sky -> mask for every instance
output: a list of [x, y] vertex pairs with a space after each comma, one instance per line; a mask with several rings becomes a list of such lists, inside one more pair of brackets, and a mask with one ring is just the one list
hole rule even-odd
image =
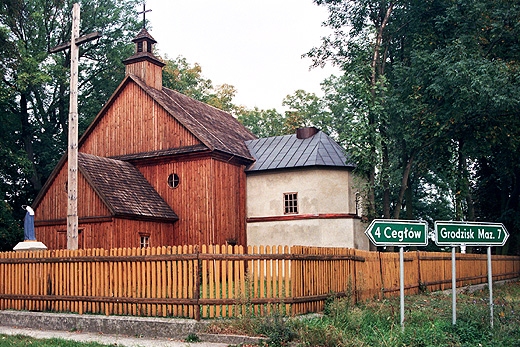
[[310, 58], [302, 58], [302, 54], [319, 45], [322, 37], [330, 33], [330, 29], [322, 27], [322, 22], [327, 19], [327, 9], [316, 5], [310, 0], [146, 0], [146, 8], [153, 10], [145, 15], [148, 22], [147, 29], [157, 42], [156, 47], [161, 55], [173, 59], [180, 55], [186, 58], [191, 65], [197, 63], [201, 66], [203, 77], [211, 79], [215, 87], [224, 83], [234, 85], [237, 92], [233, 102], [248, 108], [275, 109], [283, 111], [282, 102], [285, 97], [300, 89], [322, 95], [320, 85], [323, 79], [338, 71], [331, 66], [310, 69], [312, 62]]

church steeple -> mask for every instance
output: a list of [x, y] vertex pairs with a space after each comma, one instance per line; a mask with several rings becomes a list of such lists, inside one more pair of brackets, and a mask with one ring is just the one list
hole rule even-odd
[[126, 75], [132, 74], [140, 78], [148, 85], [157, 89], [162, 89], [162, 68], [165, 64], [156, 57], [153, 53], [154, 44], [157, 43], [153, 37], [149, 34], [147, 30], [143, 27], [137, 36], [132, 40], [135, 44], [135, 52], [132, 56], [122, 62], [126, 65]]

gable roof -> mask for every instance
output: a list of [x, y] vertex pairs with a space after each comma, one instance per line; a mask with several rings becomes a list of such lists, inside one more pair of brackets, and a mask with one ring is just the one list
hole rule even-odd
[[299, 167], [320, 166], [326, 166], [354, 168], [355, 166], [345, 154], [343, 149], [334, 140], [324, 133], [320, 131], [308, 138], [303, 139], [299, 139], [296, 134], [272, 137], [246, 141], [247, 147], [256, 160], [247, 170], [248, 172], [278, 169], [283, 169]]
[[247, 159], [253, 159], [248, 150], [245, 141], [257, 138], [249, 130], [230, 114], [214, 107], [186, 96], [176, 91], [163, 87], [162, 92], [146, 86], [143, 86], [166, 110], [180, 122], [202, 142], [212, 150], [217, 150], [231, 154], [240, 156]]
[[249, 152], [244, 142], [250, 140], [256, 139], [256, 136], [252, 133], [236, 119], [231, 114], [170, 89], [164, 87], [160, 90], [151, 87], [138, 77], [132, 74], [128, 74], [85, 132], [79, 141], [80, 147], [82, 143], [94, 129], [106, 110], [117, 97], [126, 84], [133, 82], [140, 86], [148, 95], [160, 105], [175, 119], [180, 123], [208, 148], [212, 151], [219, 151], [243, 158], [249, 161], [253, 161], [254, 159]]
[[79, 152], [78, 157], [79, 170], [107, 206], [113, 215], [123, 217], [159, 220], [178, 220], [178, 217], [170, 207], [153, 188], [137, 168], [127, 162], [93, 155]]

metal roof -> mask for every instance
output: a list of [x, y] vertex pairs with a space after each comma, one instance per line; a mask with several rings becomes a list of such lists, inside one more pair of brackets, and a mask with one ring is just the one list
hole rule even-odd
[[277, 169], [283, 169], [299, 167], [317, 166], [342, 167], [354, 168], [355, 164], [351, 163], [341, 146], [323, 132], [319, 131], [314, 135], [308, 138], [300, 139], [295, 135], [297, 134], [264, 138], [254, 140], [246, 141], [246, 144], [250, 152], [256, 160], [246, 171], [259, 171]]

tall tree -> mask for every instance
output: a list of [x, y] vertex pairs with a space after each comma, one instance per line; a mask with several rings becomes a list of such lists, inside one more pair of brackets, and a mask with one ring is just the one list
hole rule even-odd
[[[9, 131], [0, 136], [0, 149], [10, 159], [11, 169], [2, 166], [0, 182], [9, 205], [3, 211], [9, 211], [13, 219], [19, 220], [20, 203], [29, 204], [44, 183], [66, 147], [68, 111], [68, 82], [70, 58], [69, 51], [52, 55], [48, 53], [51, 47], [70, 40], [72, 3], [64, 0], [6, 0], [0, 4], [0, 39], [2, 83], [0, 89], [0, 113]], [[81, 34], [100, 30], [104, 36], [96, 42], [85, 45], [80, 50], [79, 108], [80, 128], [84, 129], [111, 94], [124, 75], [122, 60], [132, 53], [131, 38], [138, 32], [139, 24], [136, 19], [135, 9], [139, 1], [135, 0], [117, 1], [113, 0], [93, 1], [81, 0]]]
[[170, 59], [167, 55], [163, 60], [166, 64], [163, 70], [163, 85], [168, 88], [175, 90], [193, 98], [228, 112], [235, 113], [238, 107], [232, 103], [233, 99], [236, 94], [236, 90], [234, 86], [226, 84], [214, 86], [211, 80], [204, 77], [202, 73], [202, 67], [196, 63], [192, 65], [181, 55], [174, 59]]
[[366, 0], [352, 1], [330, 0], [315, 0], [316, 4], [329, 7], [329, 17], [325, 24], [334, 30], [334, 34], [324, 39], [321, 47], [312, 49], [306, 56], [313, 58], [315, 66], [329, 61], [340, 67], [350, 76], [357, 74], [353, 81], [357, 84], [351, 89], [355, 94], [350, 101], [362, 103], [366, 106], [363, 114], [355, 113], [363, 118], [358, 120], [358, 132], [363, 133], [366, 139], [364, 143], [368, 146], [363, 167], [368, 180], [367, 203], [367, 212], [370, 217], [375, 217], [377, 213], [375, 199], [376, 174], [378, 170], [382, 171], [381, 176], [384, 188], [384, 216], [389, 218], [388, 185], [388, 148], [386, 138], [386, 126], [387, 118], [383, 107], [386, 85], [385, 71], [389, 41], [387, 33], [387, 27], [390, 21], [395, 5], [394, 1], [374, 1]]
[[[519, 5], [506, 1], [479, 0], [468, 2], [448, 2], [435, 0], [422, 2], [371, 0], [348, 1], [336, 0], [315, 0], [317, 4], [329, 8], [329, 18], [326, 24], [334, 29], [334, 34], [324, 39], [321, 46], [313, 49], [307, 54], [318, 65], [329, 61], [343, 68], [344, 76], [329, 80], [325, 83], [328, 106], [334, 116], [349, 124], [342, 128], [351, 132], [344, 135], [349, 148], [357, 157], [373, 188], [374, 216], [400, 218], [404, 208], [407, 217], [421, 218], [420, 200], [426, 196], [421, 192], [451, 194], [452, 218], [465, 219], [479, 219], [482, 215], [481, 193], [490, 189], [480, 184], [476, 168], [482, 168], [479, 174], [491, 174], [488, 166], [491, 159], [496, 162], [508, 156], [499, 154], [506, 149], [517, 148], [511, 139], [517, 137], [519, 72]], [[516, 184], [512, 183], [501, 188], [515, 197]], [[503, 181], [515, 182], [515, 174], [510, 174]], [[517, 161], [506, 166], [513, 172]], [[436, 198], [429, 198], [430, 203], [436, 203]], [[509, 199], [514, 207], [517, 201]]]

